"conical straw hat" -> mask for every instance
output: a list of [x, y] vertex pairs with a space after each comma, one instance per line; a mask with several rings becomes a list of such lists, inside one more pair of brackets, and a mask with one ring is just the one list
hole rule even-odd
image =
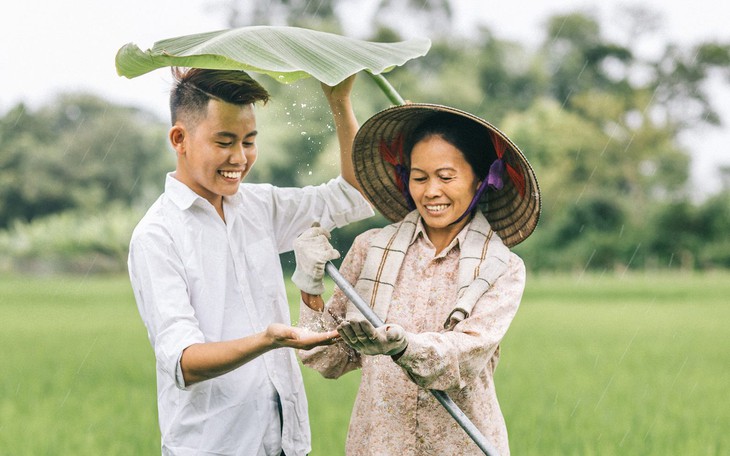
[[398, 184], [399, 178], [394, 166], [381, 153], [382, 145], [391, 146], [407, 138], [415, 128], [430, 116], [440, 112], [450, 113], [470, 119], [489, 131], [494, 141], [502, 141], [504, 145], [502, 159], [509, 173], [505, 173], [501, 190], [490, 188], [483, 193], [478, 206], [504, 243], [510, 247], [517, 245], [529, 236], [537, 225], [541, 208], [540, 192], [534, 171], [524, 155], [508, 137], [488, 122], [467, 112], [441, 105], [413, 103], [388, 108], [374, 115], [361, 126], [355, 138], [353, 148], [353, 159], [355, 172], [365, 195], [386, 218], [392, 221], [400, 221], [410, 212], [405, 196]]

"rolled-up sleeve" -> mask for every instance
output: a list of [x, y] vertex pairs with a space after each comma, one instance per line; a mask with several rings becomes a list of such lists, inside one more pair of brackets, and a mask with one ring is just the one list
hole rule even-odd
[[[302, 364], [319, 372], [324, 378], [337, 379], [346, 373], [361, 368], [360, 355], [340, 339], [334, 345], [320, 346], [306, 351], [302, 350], [296, 351]], [[308, 308], [305, 304], [300, 303], [300, 326], [321, 329], [333, 330], [337, 325], [329, 313], [316, 312]], [[339, 305], [331, 305], [328, 309], [332, 310]]]
[[[347, 345], [344, 341], [340, 340], [331, 346], [322, 346], [306, 351], [298, 351], [299, 358], [305, 366], [315, 369], [326, 378], [338, 378], [346, 373], [362, 367], [360, 354]], [[347, 312], [348, 298], [339, 288], [335, 287], [332, 297], [327, 303], [324, 312], [317, 312], [308, 308], [304, 303], [300, 304], [300, 326], [326, 331], [335, 329], [339, 322], [344, 321]], [[352, 284], [356, 283], [362, 269], [367, 254], [367, 250], [371, 237], [380, 230], [374, 229], [366, 232], [357, 237], [342, 263], [340, 268], [340, 272], [345, 280]]]
[[190, 302], [183, 264], [175, 249], [171, 239], [162, 234], [147, 232], [132, 238], [128, 262], [130, 278], [140, 314], [148, 333], [160, 370], [171, 377], [179, 389], [186, 389], [180, 366], [182, 351], [190, 345], [205, 342]]
[[407, 348], [397, 362], [417, 384], [425, 388], [449, 391], [463, 388], [485, 369], [490, 367], [490, 362], [509, 327], [518, 309], [524, 289], [526, 274], [524, 264], [517, 255], [512, 254], [506, 272], [495, 282], [494, 286], [479, 299], [470, 317], [457, 324], [452, 331], [409, 334]]

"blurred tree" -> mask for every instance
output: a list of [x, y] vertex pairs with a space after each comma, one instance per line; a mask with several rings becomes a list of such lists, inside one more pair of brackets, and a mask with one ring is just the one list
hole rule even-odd
[[695, 267], [698, 248], [703, 241], [701, 232], [703, 228], [698, 215], [698, 209], [686, 200], [659, 205], [654, 209], [648, 221], [653, 228], [649, 248], [653, 257], [657, 257], [659, 265], [679, 267], [683, 269], [690, 269]]
[[390, 30], [399, 36], [407, 36], [411, 30], [427, 30], [430, 38], [434, 41], [445, 41], [453, 35], [455, 25], [453, 21], [455, 0], [378, 0], [371, 19], [373, 24], [371, 28]]
[[[730, 241], [727, 234], [730, 206], [727, 190], [703, 203], [692, 200], [688, 186], [690, 159], [688, 148], [679, 141], [683, 133], [698, 126], [720, 124], [707, 81], [730, 75], [730, 45], [712, 41], [685, 48], [669, 43], [653, 55], [642, 55], [642, 40], [652, 38], [662, 23], [657, 13], [642, 7], [624, 8], [617, 23], [624, 32], [607, 40], [598, 19], [582, 10], [547, 18], [543, 44], [535, 50], [503, 39], [484, 26], [467, 37], [453, 23], [456, 0], [379, 0], [368, 5], [340, 0], [276, 0], [232, 1], [210, 0], [217, 14], [224, 14], [227, 26], [266, 24], [300, 26], [341, 34], [348, 17], [357, 17], [359, 35], [375, 41], [399, 41], [417, 31], [433, 40], [429, 53], [386, 76], [407, 101], [439, 103], [457, 107], [487, 119], [510, 136], [527, 155], [538, 175], [543, 197], [543, 214], [532, 240], [516, 248], [532, 268], [614, 268], [643, 265], [698, 267], [730, 266]], [[76, 208], [93, 210], [113, 200], [129, 205], [156, 196], [161, 189], [164, 171], [173, 167], [173, 155], [166, 152], [164, 126], [141, 111], [112, 105], [89, 96], [67, 96], [34, 113], [19, 104], [0, 119], [0, 189], [0, 228], [13, 219], [30, 220], [47, 213]], [[261, 81], [273, 95], [269, 105], [260, 109], [259, 159], [248, 180], [298, 186], [322, 182], [338, 173], [338, 150], [331, 119], [317, 82], [310, 79], [286, 86], [261, 77]], [[362, 75], [353, 94], [356, 112], [361, 121], [390, 104]], [[343, 252], [357, 233], [386, 222], [380, 216], [336, 232], [333, 241]]]
[[488, 30], [482, 29], [478, 42], [483, 43], [479, 50], [479, 56], [476, 60], [478, 69], [479, 87], [484, 95], [481, 111], [488, 120], [500, 124], [504, 116], [511, 112], [520, 112], [526, 110], [538, 99], [545, 95], [549, 82], [548, 75], [544, 68], [544, 62], [539, 54], [531, 54], [520, 44], [499, 40]]
[[708, 268], [730, 268], [730, 189], [726, 189], [710, 198], [700, 205], [697, 216], [698, 220], [697, 226], [700, 231], [696, 234], [701, 241], [698, 256], [698, 260], [701, 267]]
[[547, 70], [550, 76], [550, 89], [552, 96], [568, 109], [572, 108], [572, 99], [577, 95], [591, 91], [618, 93], [628, 92], [624, 68], [633, 58], [630, 50], [605, 40], [601, 35], [600, 26], [596, 20], [588, 15], [576, 12], [552, 17], [548, 20], [545, 40], [542, 49], [546, 57]]
[[[690, 155], [687, 148], [678, 141], [682, 133], [699, 125], [717, 123], [718, 119], [707, 93], [709, 80], [714, 72], [729, 72], [728, 46], [706, 42], [685, 50], [669, 42], [658, 56], [643, 57], [633, 50], [640, 46], [640, 29], [649, 34], [657, 25], [656, 16], [646, 9], [628, 9], [624, 18], [628, 26], [625, 46], [606, 40], [597, 21], [588, 14], [574, 13], [552, 17], [548, 22], [546, 38], [541, 51], [550, 84], [547, 96], [559, 102], [562, 110], [575, 113], [584, 125], [583, 129], [560, 135], [567, 145], [554, 148], [561, 160], [573, 160], [573, 174], [560, 174], [568, 179], [556, 182], [554, 165], [540, 171], [543, 194], [548, 205], [554, 197], [563, 210], [568, 209], [573, 218], [579, 219], [585, 195], [598, 194], [632, 204], [625, 206], [626, 216], [620, 232], [627, 234], [616, 242], [639, 243], [638, 231], [644, 231], [643, 251], [654, 258], [675, 255], [674, 261], [688, 267], [696, 264], [696, 256], [701, 244], [696, 236], [701, 224], [692, 222], [694, 203], [690, 201], [689, 176]], [[513, 121], [505, 130], [518, 132], [517, 142], [524, 145], [531, 159], [536, 152], [538, 163], [545, 158], [545, 140], [521, 140], [524, 135], [537, 139], [550, 131], [550, 121], [543, 115], [541, 122], [530, 122], [531, 134]], [[593, 139], [585, 142], [580, 154], [570, 153], [570, 138], [588, 131]], [[550, 226], [551, 221], [548, 215], [541, 229], [548, 230], [547, 245], [561, 240], [559, 226]], [[582, 253], [592, 256], [592, 264], [599, 264], [601, 249], [587, 249]], [[577, 196], [576, 204], [565, 204], [556, 194]], [[591, 234], [588, 230], [577, 236], [588, 245]], [[656, 210], [656, 206], [662, 207], [652, 220], [646, 215]], [[671, 233], [679, 234], [670, 251]], [[614, 254], [626, 257], [627, 250], [620, 249]], [[683, 217], [689, 217], [686, 224], [679, 226]]]
[[[359, 10], [361, 29], [374, 41], [398, 41], [415, 30], [428, 30], [434, 45], [426, 56], [408, 63], [407, 71], [395, 71], [387, 77], [407, 100], [452, 105], [481, 116], [508, 133], [526, 153], [540, 177], [544, 207], [540, 228], [541, 246], [559, 256], [577, 258], [563, 263], [563, 268], [586, 264], [599, 267], [635, 262], [637, 246], [643, 244], [642, 253], [654, 248], [662, 250], [661, 242], [651, 242], [646, 215], [659, 205], [688, 203], [689, 151], [678, 140], [683, 131], [704, 123], [715, 124], [718, 119], [706, 91], [707, 80], [716, 72], [728, 72], [730, 57], [727, 46], [716, 43], [703, 43], [688, 49], [668, 43], [662, 52], [648, 57], [638, 52], [643, 39], [652, 38], [661, 25], [660, 15], [644, 7], [624, 8], [618, 22], [624, 33], [609, 41], [596, 17], [583, 10], [547, 18], [543, 45], [535, 51], [499, 38], [487, 28], [478, 29], [472, 36], [456, 41], [453, 19], [455, 3], [447, 0], [408, 2], [382, 0]], [[304, 90], [283, 90], [278, 93], [287, 107], [287, 121], [294, 127], [277, 133], [277, 148], [286, 152], [258, 171], [278, 184], [297, 185], [321, 181], [323, 170], [336, 171], [326, 108]], [[357, 7], [344, 1], [299, 2], [278, 0], [271, 2], [231, 2], [229, 8], [260, 12], [255, 14], [238, 14], [231, 25], [266, 23], [312, 26], [338, 32], [345, 14], [351, 14]], [[362, 119], [385, 106], [363, 96], [355, 104], [365, 102]], [[610, 225], [606, 220], [621, 220]]]
[[667, 46], [659, 59], [649, 64], [653, 74], [646, 88], [653, 93], [655, 110], [654, 115], [664, 119], [667, 124], [676, 126], [678, 131], [704, 124], [719, 125], [720, 119], [711, 102], [711, 98], [707, 92], [707, 82], [714, 71], [722, 72], [727, 77], [730, 73], [730, 45], [722, 45], [715, 43], [701, 43], [687, 49], [671, 44]]
[[90, 95], [82, 94], [63, 95], [34, 113], [22, 105], [16, 106], [0, 119], [0, 186], [3, 190], [0, 206], [0, 227], [6, 227], [12, 219], [29, 221], [41, 216], [76, 208], [94, 211], [113, 201], [129, 204], [150, 202], [161, 191], [165, 173], [174, 167], [172, 153], [167, 151], [165, 144], [165, 126], [151, 115], [137, 109], [119, 106]]
[[656, 16], [646, 9], [634, 8], [626, 10], [627, 33], [635, 33], [626, 37], [627, 45], [620, 45], [603, 39], [599, 23], [591, 16], [579, 13], [554, 16], [549, 20], [543, 49], [551, 82], [551, 96], [560, 102], [565, 109], [576, 112], [595, 123], [610, 135], [611, 141], [619, 144], [618, 153], [607, 150], [600, 152], [612, 166], [606, 180], [619, 187], [632, 198], [676, 197], [686, 190], [689, 162], [688, 151], [679, 146], [678, 136], [688, 129], [704, 124], [716, 124], [720, 121], [709, 100], [707, 84], [713, 71], [730, 72], [730, 58], [728, 47], [712, 43], [702, 43], [686, 50], [669, 42], [659, 57], [640, 57], [629, 46], [639, 47], [639, 30], [650, 31], [657, 27]]
[[[276, 83], [271, 84], [261, 78], [261, 82], [265, 85], [272, 95], [271, 101], [266, 105], [257, 107], [257, 122], [259, 134], [257, 138], [259, 153], [256, 165], [252, 169], [249, 181], [272, 182], [280, 186], [299, 186], [311, 183], [311, 173], [328, 140], [334, 137], [334, 127], [318, 82], [308, 79], [286, 86]], [[336, 176], [336, 170], [330, 177]]]
[[228, 27], [237, 27], [253, 25], [280, 25], [306, 27], [324, 31], [334, 31], [338, 23], [335, 13], [335, 5], [339, 2], [335, 0], [265, 0], [243, 1], [236, 0], [232, 1], [215, 1], [211, 2], [210, 10], [223, 13], [225, 21]]
[[356, 14], [359, 26], [373, 36], [380, 34], [379, 30], [390, 30], [399, 38], [407, 34], [401, 32], [420, 29], [430, 31], [429, 35], [434, 39], [449, 37], [453, 29], [453, 5], [456, 0], [379, 0], [365, 8], [360, 4], [339, 0], [251, 0], [217, 1], [213, 0], [209, 9], [218, 13], [222, 11], [227, 26], [232, 27], [259, 25], [284, 25], [310, 28], [329, 32], [349, 34], [341, 26], [347, 21], [343, 19], [346, 15]]

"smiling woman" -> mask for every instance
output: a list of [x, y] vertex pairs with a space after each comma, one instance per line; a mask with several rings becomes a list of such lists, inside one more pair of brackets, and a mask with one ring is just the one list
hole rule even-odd
[[[533, 170], [518, 147], [489, 123], [466, 112], [440, 105], [408, 104], [381, 111], [363, 124], [356, 137], [353, 149], [356, 175], [364, 191], [377, 209], [396, 223], [358, 235], [341, 266], [341, 273], [384, 324], [376, 328], [355, 309], [338, 289], [322, 311], [301, 307], [301, 320], [304, 324], [339, 330], [341, 342], [300, 352], [301, 361], [329, 378], [337, 378], [350, 370], [362, 369], [362, 382], [353, 410], [345, 454], [477, 454], [493, 445], [501, 456], [509, 454], [506, 425], [495, 393], [494, 372], [500, 357], [500, 343], [515, 316], [525, 284], [525, 267], [521, 259], [507, 248], [527, 238], [535, 228], [540, 210], [540, 195]], [[429, 397], [421, 388], [446, 392], [491, 445], [480, 445], [481, 437], [472, 441], [434, 397]], [[322, 257], [324, 236], [311, 237], [307, 231], [294, 243], [298, 271], [327, 260]], [[297, 281], [297, 271], [291, 279], [306, 293], [316, 294], [306, 281]]]
[[415, 143], [411, 153], [411, 167], [408, 188], [417, 210], [421, 215], [427, 235], [436, 248], [436, 253], [440, 253], [452, 240], [469, 220], [461, 216], [467, 213], [481, 181], [461, 151], [437, 134], [433, 134]]
[[487, 176], [489, 165], [497, 159], [489, 132], [478, 124], [469, 119], [440, 111], [420, 124], [412, 134], [405, 146], [405, 161], [410, 164], [410, 177], [408, 181], [409, 200], [413, 202], [422, 218], [427, 235], [436, 248], [437, 253], [447, 246], [469, 221], [472, 212], [489, 182]]

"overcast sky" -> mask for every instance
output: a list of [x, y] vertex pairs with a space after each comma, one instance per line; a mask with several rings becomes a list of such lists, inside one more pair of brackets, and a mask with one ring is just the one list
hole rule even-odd
[[[99, 0], [8, 0], [0, 12], [0, 115], [20, 100], [35, 108], [60, 92], [87, 90], [121, 103], [142, 106], [165, 117], [169, 82], [168, 72], [159, 70], [131, 80], [117, 76], [114, 65], [115, 54], [122, 45], [132, 41], [144, 50], [160, 39], [225, 28], [223, 17], [213, 6], [223, 4], [226, 0], [129, 0], [114, 2]], [[475, 20], [488, 26], [498, 38], [515, 40], [528, 45], [537, 43], [541, 37], [543, 21], [550, 15], [580, 8], [596, 12], [602, 25], [613, 23], [617, 9], [632, 2], [604, 0], [598, 6], [595, 1], [572, 0], [514, 0], [510, 1], [462, 0], [456, 2], [459, 22], [467, 29]], [[662, 13], [665, 23], [659, 39], [688, 45], [703, 40], [714, 39], [730, 43], [730, 5], [714, 0], [643, 0], [639, 3]], [[717, 184], [714, 171], [719, 163], [730, 164], [730, 107], [723, 111], [725, 125], [720, 129], [706, 129], [692, 135], [695, 181], [706, 191], [712, 191]], [[730, 82], [716, 84], [716, 107], [730, 106]], [[357, 16], [353, 16], [350, 26], [356, 35]], [[361, 5], [373, 0], [344, 2]]]

